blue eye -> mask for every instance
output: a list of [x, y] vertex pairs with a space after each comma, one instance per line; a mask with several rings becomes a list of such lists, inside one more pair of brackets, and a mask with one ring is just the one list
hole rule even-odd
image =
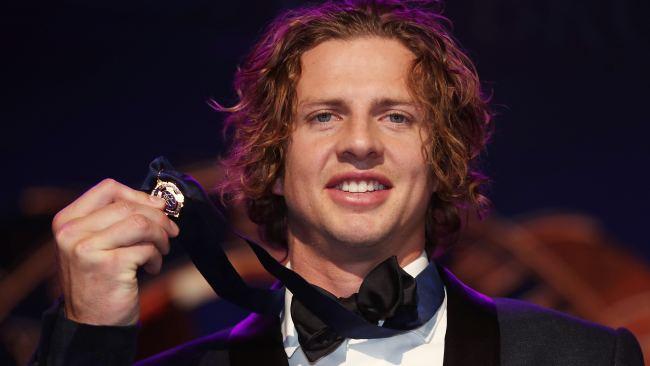
[[318, 122], [328, 122], [331, 120], [332, 114], [330, 113], [320, 113], [315, 116], [315, 117]]
[[399, 123], [403, 123], [407, 122], [407, 118], [404, 115], [396, 113], [393, 113], [389, 115], [389, 118], [390, 122]]

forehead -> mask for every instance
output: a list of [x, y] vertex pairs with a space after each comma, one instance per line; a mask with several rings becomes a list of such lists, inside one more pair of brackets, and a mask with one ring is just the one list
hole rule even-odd
[[360, 37], [347, 40], [329, 40], [321, 43], [303, 54], [301, 58], [301, 73], [296, 90], [299, 102], [315, 98], [331, 98], [357, 99], [366, 96], [371, 98], [398, 97], [404, 98], [408, 97], [407, 79], [415, 55], [398, 40], [378, 37]]

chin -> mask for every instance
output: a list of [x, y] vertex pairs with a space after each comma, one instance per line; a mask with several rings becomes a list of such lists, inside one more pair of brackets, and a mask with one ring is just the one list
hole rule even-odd
[[373, 238], [367, 237], [361, 237], [357, 235], [351, 235], [349, 236], [339, 236], [335, 238], [336, 242], [342, 244], [348, 248], [370, 248], [376, 246], [380, 241]]
[[383, 230], [372, 230], [376, 229], [370, 225], [353, 225], [355, 226], [346, 225], [346, 228], [339, 228], [331, 230], [328, 230], [330, 236], [332, 240], [351, 248], [357, 248], [372, 247], [386, 240], [388, 233]]

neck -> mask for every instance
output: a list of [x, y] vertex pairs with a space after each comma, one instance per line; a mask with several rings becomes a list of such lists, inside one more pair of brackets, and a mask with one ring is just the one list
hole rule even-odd
[[424, 249], [424, 237], [420, 240], [414, 240], [410, 243], [403, 241], [390, 241], [394, 243], [401, 243], [397, 249], [394, 245], [382, 244], [358, 246], [348, 244], [336, 245], [311, 245], [302, 242], [297, 238], [289, 235], [289, 251], [288, 256], [292, 269], [310, 283], [326, 290], [338, 297], [346, 297], [357, 292], [365, 275], [377, 265], [392, 255], [396, 256], [401, 267], [405, 266], [419, 257]]

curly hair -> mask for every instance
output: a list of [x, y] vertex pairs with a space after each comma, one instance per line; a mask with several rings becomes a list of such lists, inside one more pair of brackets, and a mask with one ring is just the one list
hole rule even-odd
[[450, 21], [442, 15], [439, 2], [379, 0], [350, 0], [325, 3], [287, 11], [271, 23], [236, 72], [234, 84], [239, 100], [233, 107], [224, 107], [213, 101], [215, 109], [228, 113], [223, 132], [230, 136], [231, 145], [222, 162], [225, 168], [225, 178], [217, 187], [222, 203], [243, 202], [252, 221], [259, 225], [262, 238], [271, 244], [287, 246], [287, 208], [283, 197], [272, 194], [272, 187], [277, 177], [281, 177], [295, 110], [296, 86], [301, 70], [301, 54], [327, 40], [373, 36], [399, 40], [416, 56], [407, 83], [416, 101], [424, 110], [429, 136], [423, 145], [423, 153], [438, 187], [430, 199], [426, 215], [426, 248], [430, 252], [441, 243], [453, 242], [461, 228], [463, 210], [473, 209], [482, 217], [490, 202], [482, 192], [488, 178], [477, 170], [477, 162], [492, 133], [492, 115], [487, 98], [483, 95], [475, 66], [450, 35]]

